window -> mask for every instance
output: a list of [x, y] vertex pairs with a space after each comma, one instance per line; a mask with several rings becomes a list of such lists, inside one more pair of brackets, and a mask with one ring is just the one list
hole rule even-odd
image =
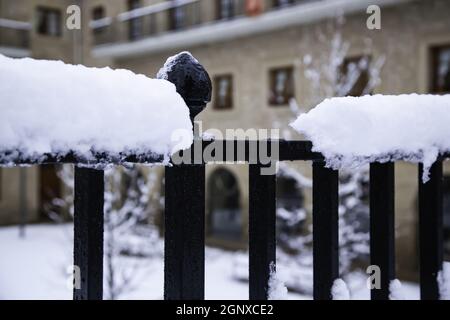
[[[142, 30], [143, 28], [142, 23], [142, 19], [140, 18], [133, 18], [129, 20], [129, 38], [130, 40], [134, 40], [140, 38], [142, 35]], [[128, 10], [131, 11], [137, 9], [141, 6], [140, 1], [141, 0], [128, 0]]]
[[432, 93], [439, 93], [441, 94], [450, 93], [450, 43], [449, 45], [432, 48], [432, 64], [431, 69], [432, 71], [431, 88]]
[[217, 0], [217, 15], [218, 19], [229, 19], [233, 18], [234, 14], [234, 1], [232, 0]]
[[62, 19], [60, 10], [54, 9], [45, 8], [39, 7], [37, 13], [38, 11], [37, 24], [37, 31], [39, 34], [51, 36], [60, 36], [62, 32], [61, 19]]
[[[92, 17], [93, 21], [101, 20], [101, 19], [105, 18], [105, 11], [103, 7], [101, 6], [97, 6], [99, 7], [95, 7], [92, 12]], [[106, 29], [103, 27], [99, 27], [101, 28], [96, 28], [94, 29], [94, 33], [99, 34], [97, 33], [101, 33]]]
[[230, 171], [224, 168], [218, 168], [210, 176], [208, 180], [208, 208], [209, 214], [208, 218], [209, 228], [209, 233], [214, 237], [231, 240], [240, 240], [242, 233], [242, 217], [240, 205], [240, 192], [237, 179], [235, 177]]
[[231, 109], [233, 108], [233, 86], [232, 75], [222, 75], [214, 77], [214, 101], [213, 108], [218, 110]]
[[361, 96], [366, 94], [366, 90], [369, 84], [369, 70], [370, 58], [366, 56], [358, 56], [356, 57], [346, 58], [343, 63], [341, 68], [341, 72], [339, 82], [340, 87], [338, 90], [337, 95], [342, 96]]
[[93, 14], [92, 12], [93, 19], [94, 21], [102, 19], [105, 17], [105, 12], [103, 7], [102, 6], [98, 6], [93, 9]]
[[169, 17], [170, 23], [170, 29], [173, 30], [177, 30], [183, 28], [185, 25], [186, 15], [185, 6], [177, 6], [177, 0], [171, 0], [173, 1], [175, 6], [170, 9], [169, 11], [170, 19]]
[[273, 7], [280, 8], [280, 7], [284, 7], [290, 5], [294, 3], [294, 0], [274, 0], [273, 3]]
[[294, 97], [294, 90], [293, 67], [284, 67], [270, 70], [270, 87], [269, 104], [272, 106], [277, 106], [286, 105], [289, 103], [290, 99]]

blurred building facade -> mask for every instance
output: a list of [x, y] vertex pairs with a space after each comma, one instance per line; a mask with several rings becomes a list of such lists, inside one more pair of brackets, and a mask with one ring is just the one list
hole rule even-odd
[[[92, 66], [111, 66], [115, 68], [126, 68], [153, 78], [168, 56], [187, 49], [207, 68], [213, 82], [213, 100], [207, 109], [199, 115], [204, 130], [212, 128], [223, 130], [237, 128], [286, 128], [293, 119], [292, 100], [303, 109], [312, 108], [317, 101], [310, 82], [305, 76], [305, 56], [315, 58], [328, 50], [326, 43], [319, 41], [318, 30], [322, 29], [332, 33], [327, 26], [335, 19], [337, 13], [345, 15], [346, 21], [339, 28], [343, 39], [351, 45], [346, 58], [369, 56], [372, 62], [383, 56], [385, 62], [380, 74], [381, 82], [372, 93], [392, 94], [413, 93], [450, 93], [450, 2], [446, 0], [349, 0], [345, 1], [327, 0], [102, 0], [57, 1], [44, 0], [0, 0], [0, 53], [10, 56], [59, 59], [69, 63], [81, 63]], [[246, 165], [212, 165], [207, 167], [207, 239], [210, 244], [237, 249], [246, 247], [247, 240], [248, 182]], [[40, 221], [45, 204], [60, 193], [54, 167], [26, 168], [20, 180], [22, 168], [0, 169], [0, 224], [17, 223], [23, 206], [19, 190], [26, 190], [28, 220]], [[400, 162], [396, 167], [396, 193], [397, 263], [403, 277], [411, 279], [417, 276], [417, 169], [415, 165]], [[65, 25], [67, 6], [77, 3], [82, 9], [82, 30], [68, 30]], [[381, 30], [369, 30], [366, 26], [368, 5], [377, 4], [381, 7]], [[447, 244], [450, 237], [450, 166], [445, 169], [449, 174], [444, 182]], [[281, 182], [279, 198], [290, 199], [296, 194], [291, 180]], [[305, 207], [311, 213], [311, 196], [309, 190], [304, 190]], [[297, 168], [306, 177], [310, 176], [309, 164], [297, 164]], [[295, 140], [303, 138], [289, 129], [282, 134]]]

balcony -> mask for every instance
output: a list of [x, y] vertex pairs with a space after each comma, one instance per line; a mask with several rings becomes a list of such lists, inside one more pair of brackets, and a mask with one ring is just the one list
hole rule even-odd
[[244, 15], [244, 8], [245, 0], [229, 0], [229, 6], [218, 7], [218, 2], [210, 0], [179, 0], [170, 2], [168, 1], [122, 13], [113, 18], [109, 17], [97, 20], [91, 22], [91, 28], [93, 29], [95, 45], [101, 45], [109, 43], [119, 43], [135, 41], [148, 37], [153, 37], [161, 34], [194, 28], [204, 24], [227, 19], [232, 19]]
[[238, 0], [221, 1], [209, 0], [176, 0], [162, 2], [157, 4], [124, 12], [115, 17], [108, 17], [92, 21], [90, 25], [93, 30], [94, 42], [93, 56], [98, 57], [123, 58], [175, 49], [183, 49], [202, 44], [223, 41], [312, 22], [320, 19], [334, 17], [337, 12], [350, 13], [358, 11], [365, 13], [367, 6], [374, 4], [386, 6], [412, 0], [262, 0], [258, 1]]
[[8, 56], [15, 57], [24, 57], [29, 56], [30, 53], [29, 49], [30, 41], [29, 37], [31, 28], [31, 23], [27, 22], [20, 21], [0, 18], [0, 53]]

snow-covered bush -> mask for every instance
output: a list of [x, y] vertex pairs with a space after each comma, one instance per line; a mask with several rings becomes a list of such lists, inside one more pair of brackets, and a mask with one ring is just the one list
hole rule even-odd
[[340, 270], [341, 274], [346, 275], [355, 266], [360, 267], [369, 261], [369, 227], [369, 180], [368, 167], [364, 167], [356, 170], [341, 170], [339, 182], [339, 250]]

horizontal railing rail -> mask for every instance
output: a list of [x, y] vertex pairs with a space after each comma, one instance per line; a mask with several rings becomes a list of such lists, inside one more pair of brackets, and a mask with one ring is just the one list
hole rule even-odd
[[89, 166], [101, 165], [105, 164], [120, 165], [128, 163], [145, 164], [159, 163], [164, 161], [164, 156], [155, 153], [139, 154], [130, 154], [120, 153], [116, 155], [112, 155], [105, 152], [92, 151], [89, 153], [93, 156], [88, 157], [72, 152], [56, 154], [46, 153], [39, 155], [30, 155], [19, 150], [10, 150], [2, 152], [2, 156], [0, 158], [0, 165], [32, 165], [55, 164], [73, 164]]
[[30, 39], [31, 23], [27, 22], [0, 18], [0, 47], [16, 48], [21, 49], [28, 49], [30, 45]]

